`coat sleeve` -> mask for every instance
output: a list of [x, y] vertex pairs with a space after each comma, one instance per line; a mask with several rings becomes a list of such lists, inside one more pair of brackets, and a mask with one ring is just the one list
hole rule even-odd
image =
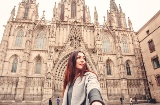
[[100, 85], [98, 81], [97, 77], [94, 73], [90, 72], [87, 76], [86, 82], [86, 86], [87, 94], [89, 94], [89, 92], [93, 89], [99, 89], [97, 90], [102, 91], [100, 89]]
[[89, 102], [90, 104], [95, 101], [99, 101], [100, 102], [104, 105], [103, 100], [101, 94], [100, 85], [98, 81], [97, 76], [93, 73], [89, 73], [87, 80], [86, 91], [87, 89], [87, 97], [89, 100]]

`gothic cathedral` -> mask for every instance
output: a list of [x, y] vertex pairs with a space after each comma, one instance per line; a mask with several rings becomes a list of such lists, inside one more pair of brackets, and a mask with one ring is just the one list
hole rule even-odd
[[89, 69], [97, 73], [98, 78], [102, 89], [102, 95], [105, 102], [109, 102], [114, 100], [118, 100], [122, 97], [127, 100], [130, 97], [136, 97], [139, 99], [145, 99], [145, 97], [148, 93], [146, 85], [146, 79], [142, 64], [141, 54], [138, 40], [132, 27], [132, 21], [128, 18], [126, 19], [120, 5], [118, 8], [114, 0], [110, 0], [110, 9], [107, 13], [106, 19], [104, 19], [103, 25], [100, 25], [98, 19], [98, 13], [95, 6], [94, 11], [94, 23], [91, 22], [90, 10], [85, 4], [85, 0], [63, 0], [53, 6], [53, 16], [52, 20], [48, 21], [45, 19], [45, 15], [39, 18], [38, 11], [38, 5], [35, 0], [22, 0], [19, 5], [16, 17], [15, 14], [15, 6], [13, 9], [7, 24], [5, 28], [0, 48], [0, 102], [7, 100], [23, 102], [21, 101], [30, 102], [37, 101], [42, 102], [51, 97], [61, 96], [62, 92], [64, 73], [69, 55], [76, 50], [80, 50], [85, 52]]

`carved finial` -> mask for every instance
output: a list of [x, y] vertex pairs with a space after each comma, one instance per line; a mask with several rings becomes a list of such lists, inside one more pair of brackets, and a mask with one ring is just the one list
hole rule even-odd
[[122, 11], [122, 9], [120, 4], [119, 3], [119, 9], [121, 13]]
[[104, 20], [105, 23], [105, 16], [103, 16]]
[[131, 31], [132, 29], [133, 31], [132, 23], [129, 17], [128, 18], [128, 25]]
[[12, 15], [15, 15], [15, 7], [16, 7], [15, 5], [11, 12]]
[[45, 9], [43, 12], [42, 18], [45, 18]]

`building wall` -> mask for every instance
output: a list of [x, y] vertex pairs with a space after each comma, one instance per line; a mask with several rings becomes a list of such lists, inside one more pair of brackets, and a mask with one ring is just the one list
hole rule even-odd
[[[135, 96], [139, 99], [144, 99], [147, 93], [146, 84], [146, 80], [143, 69], [141, 69], [141, 56], [140, 49], [137, 37], [132, 28], [132, 24], [130, 20], [128, 28], [126, 24], [125, 16], [123, 12], [117, 11], [119, 9], [117, 7], [113, 7], [117, 4], [113, 1], [111, 1], [112, 9], [111, 13], [108, 13], [108, 20], [104, 22], [104, 25], [99, 25], [96, 18], [94, 24], [90, 22], [90, 13], [88, 9], [85, 10], [86, 17], [83, 16], [83, 11], [80, 11], [80, 7], [84, 7], [85, 6], [84, 2], [75, 1], [80, 5], [77, 9], [77, 17], [72, 18], [66, 14], [72, 14], [67, 10], [71, 10], [68, 4], [72, 2], [61, 1], [58, 5], [58, 7], [54, 7], [54, 14], [52, 21], [46, 21], [44, 16], [38, 19], [37, 7], [35, 3], [31, 2], [32, 0], [28, 2], [27, 1], [28, 5], [32, 5], [32, 9], [29, 9], [29, 13], [28, 17], [23, 17], [24, 11], [25, 6], [26, 2], [21, 2], [20, 7], [18, 11], [21, 15], [17, 14], [18, 18], [14, 18], [14, 12], [12, 13], [8, 22], [5, 29], [1, 44], [0, 52], [1, 56], [0, 77], [1, 81], [0, 90], [0, 100], [30, 101], [43, 101], [53, 96], [54, 97], [61, 96], [62, 92], [64, 73], [67, 64], [68, 58], [71, 53], [76, 50], [80, 50], [85, 52], [89, 69], [97, 73], [98, 77], [102, 90], [102, 95], [105, 102], [115, 100], [119, 100], [120, 96], [127, 100], [131, 97], [135, 97]], [[64, 13], [67, 13], [63, 16], [65, 16], [64, 21], [60, 19], [61, 9], [61, 4], [64, 4], [66, 8]], [[111, 75], [107, 74], [107, 63], [109, 63], [111, 70]], [[127, 74], [127, 62], [130, 70], [130, 74]], [[15, 66], [13, 65], [17, 65], [16, 72], [11, 71]], [[22, 30], [21, 36], [19, 37], [17, 36], [20, 30]], [[110, 41], [109, 45], [103, 43], [107, 43], [106, 39]], [[16, 42], [17, 38], [18, 37], [20, 41]], [[37, 73], [36, 70], [39, 70], [40, 67], [40, 72]], [[120, 19], [118, 22], [113, 20], [117, 20], [118, 18]], [[18, 47], [14, 44], [19, 43]], [[115, 17], [120, 15], [123, 17]], [[85, 19], [80, 19], [83, 17]], [[45, 43], [43, 47], [43, 43]], [[116, 8], [118, 9], [114, 10]]]
[[[160, 69], [159, 67], [155, 69], [154, 68], [152, 60], [153, 57], [156, 56], [160, 57], [160, 52], [159, 48], [160, 46], [159, 41], [160, 35], [159, 37], [160, 31], [159, 25], [160, 17], [160, 11], [158, 11], [157, 14], [150, 19], [138, 32], [137, 35], [140, 42], [140, 45], [143, 58], [144, 64], [146, 70], [149, 86], [151, 94], [151, 97], [156, 99], [156, 101], [160, 101], [159, 95], [160, 91], [159, 92], [160, 88], [160, 86], [157, 82], [159, 81], [155, 78], [160, 74]], [[151, 52], [150, 51], [148, 43], [151, 40], [153, 40], [155, 47], [155, 51]], [[149, 30], [148, 34], [147, 31], [147, 30]]]

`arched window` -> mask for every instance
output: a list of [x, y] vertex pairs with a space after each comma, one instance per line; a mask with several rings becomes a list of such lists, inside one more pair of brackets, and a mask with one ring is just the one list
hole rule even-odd
[[11, 72], [15, 73], [17, 69], [18, 59], [16, 56], [13, 61], [12, 66]]
[[109, 53], [111, 52], [111, 44], [109, 38], [103, 38], [102, 45], [103, 51]]
[[41, 61], [42, 60], [38, 59], [36, 65], [36, 69], [35, 74], [40, 74], [41, 70]]
[[128, 44], [126, 40], [126, 39], [123, 38], [122, 41], [122, 45], [123, 51], [124, 53], [128, 53], [129, 52], [128, 48]]
[[21, 47], [22, 45], [24, 35], [24, 31], [23, 30], [19, 30], [17, 34], [15, 43], [15, 47]]
[[128, 62], [126, 62], [126, 65], [127, 75], [131, 75], [131, 73], [130, 66]]
[[39, 49], [45, 49], [46, 41], [46, 34], [42, 31], [40, 32], [39, 32], [36, 38], [36, 48]]
[[111, 75], [111, 66], [109, 62], [108, 61], [106, 65], [107, 75]]
[[71, 6], [71, 18], [77, 17], [76, 16], [76, 2], [74, 1], [72, 1]]
[[28, 16], [29, 8], [28, 4], [25, 9], [24, 16], [24, 18], [27, 18]]
[[157, 75], [156, 78], [157, 85], [160, 86], [160, 75]]

